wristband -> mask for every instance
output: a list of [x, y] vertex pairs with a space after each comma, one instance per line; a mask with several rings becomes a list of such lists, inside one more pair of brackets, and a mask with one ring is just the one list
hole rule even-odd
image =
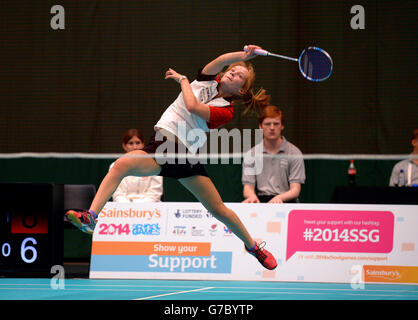
[[178, 80], [179, 85], [183, 79], [187, 79], [188, 78], [184, 75], [182, 75]]

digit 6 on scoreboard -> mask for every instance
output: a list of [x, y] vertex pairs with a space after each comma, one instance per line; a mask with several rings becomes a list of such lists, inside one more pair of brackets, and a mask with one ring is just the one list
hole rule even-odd
[[[34, 238], [30, 237], [29, 237], [27, 238], [26, 238], [22, 241], [20, 253], [22, 260], [26, 263], [33, 263], [37, 258], [38, 254], [36, 248], [27, 244], [27, 242], [33, 242], [31, 243], [35, 245], [38, 243], [37, 242]], [[28, 258], [27, 256], [27, 252], [31, 252], [32, 254], [31, 258]]]

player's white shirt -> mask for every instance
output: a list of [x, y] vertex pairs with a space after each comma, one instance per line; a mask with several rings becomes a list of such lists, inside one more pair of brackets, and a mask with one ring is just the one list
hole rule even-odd
[[[168, 107], [154, 127], [156, 129], [164, 129], [178, 137], [180, 142], [184, 144], [190, 152], [194, 153], [206, 143], [207, 138], [205, 133], [210, 131], [206, 120], [196, 115], [189, 112], [186, 108], [183, 96], [183, 93], [180, 93], [176, 100]], [[218, 93], [217, 87], [219, 83], [215, 80], [209, 81], [200, 81], [194, 80], [190, 85], [197, 100], [201, 103], [208, 104], [215, 107], [225, 107], [230, 106], [230, 102], [229, 102], [223, 98], [214, 98]]]

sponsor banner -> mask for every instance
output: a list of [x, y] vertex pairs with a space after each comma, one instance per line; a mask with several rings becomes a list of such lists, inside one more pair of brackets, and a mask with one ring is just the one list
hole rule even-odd
[[90, 277], [97, 278], [234, 280], [249, 281], [284, 281], [356, 283], [360, 281], [367, 282], [417, 283], [416, 277], [418, 265], [417, 256], [418, 234], [415, 229], [418, 224], [418, 206], [408, 205], [291, 204], [258, 204], [226, 203], [239, 217], [257, 242], [266, 241], [266, 247], [277, 259], [278, 267], [272, 271], [264, 269], [256, 259], [245, 251], [243, 244], [225, 225], [215, 218], [199, 203], [147, 203], [129, 204], [108, 202], [101, 213], [93, 236]]
[[349, 252], [390, 253], [393, 247], [394, 216], [392, 212], [386, 211], [373, 211], [311, 210], [293, 210], [289, 213], [288, 224], [287, 249], [286, 260], [289, 260], [297, 251], [318, 252]]
[[363, 265], [363, 278], [364, 282], [375, 282], [398, 283], [405, 283], [418, 284], [418, 266], [397, 266], [375, 265]]

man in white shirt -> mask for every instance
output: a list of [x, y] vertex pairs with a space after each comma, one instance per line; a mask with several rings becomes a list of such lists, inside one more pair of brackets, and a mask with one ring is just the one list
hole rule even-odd
[[[418, 128], [413, 131], [411, 143], [413, 150], [409, 159], [403, 160], [397, 163], [393, 168], [389, 183], [389, 186], [418, 186]], [[401, 170], [404, 175], [403, 180], [404, 178], [403, 184], [401, 181], [400, 176]], [[402, 185], [398, 185], [401, 183]]]

